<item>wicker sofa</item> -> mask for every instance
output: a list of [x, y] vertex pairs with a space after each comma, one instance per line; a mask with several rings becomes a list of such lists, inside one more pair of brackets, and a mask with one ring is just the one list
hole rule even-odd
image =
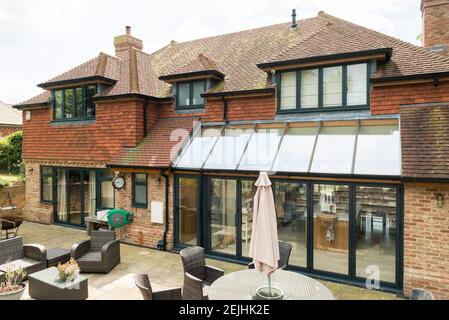
[[71, 253], [71, 258], [75, 259], [79, 266], [81, 272], [88, 273], [109, 273], [114, 267], [120, 263], [120, 241], [115, 239], [115, 231], [92, 231], [90, 240], [85, 240], [72, 246]]
[[5, 277], [4, 273], [11, 267], [22, 267], [26, 272], [26, 274], [31, 274], [46, 268], [46, 258], [47, 256], [45, 247], [37, 244], [29, 244], [23, 245], [22, 237], [18, 236], [10, 239], [0, 240], [0, 282], [3, 282]]

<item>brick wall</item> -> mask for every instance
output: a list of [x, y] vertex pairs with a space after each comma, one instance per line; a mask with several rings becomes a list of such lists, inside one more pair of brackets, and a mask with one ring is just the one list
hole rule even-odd
[[[431, 47], [437, 45], [449, 45], [449, 30], [448, 26], [449, 22], [449, 0], [423, 0], [422, 12], [423, 16], [423, 45], [426, 47]], [[446, 54], [449, 54], [447, 51]]]
[[22, 130], [22, 128], [21, 127], [9, 126], [0, 126], [0, 139], [9, 135], [15, 132]]
[[434, 86], [433, 83], [424, 83], [393, 86], [376, 86], [371, 94], [371, 114], [396, 114], [400, 112], [400, 105], [437, 102], [449, 102], [449, 81], [440, 82], [439, 86]]
[[[437, 299], [449, 299], [449, 184], [429, 184], [405, 183], [405, 190], [404, 219], [404, 291], [405, 295], [409, 296], [413, 288], [424, 288], [429, 290], [434, 294]], [[443, 208], [438, 208], [436, 200], [436, 196], [440, 192], [445, 199]]]
[[41, 109], [31, 110], [31, 120], [27, 121], [24, 119], [23, 131], [24, 135], [23, 152], [24, 159], [61, 160], [82, 160], [89, 161], [93, 159], [97, 161], [108, 161], [114, 156], [125, 146], [135, 146], [143, 138], [143, 102], [137, 101], [98, 103], [96, 110], [96, 119], [94, 124], [79, 124], [73, 123], [61, 125], [51, 124], [51, 109]]
[[[154, 201], [164, 202], [164, 211], [165, 209], [165, 178], [157, 174], [148, 174], [148, 208], [134, 208], [131, 206], [132, 202], [132, 190], [131, 173], [122, 173], [126, 181], [125, 188], [116, 192], [116, 207], [130, 211], [134, 214], [134, 219], [132, 223], [125, 226], [123, 230], [118, 231], [118, 236], [124, 241], [130, 243], [153, 248], [157, 248], [158, 241], [163, 239], [164, 229], [164, 224], [159, 224], [151, 223], [151, 202]], [[169, 229], [167, 235], [167, 249], [170, 250], [173, 245], [173, 203], [171, 203], [173, 198], [173, 175], [169, 180], [169, 222]]]

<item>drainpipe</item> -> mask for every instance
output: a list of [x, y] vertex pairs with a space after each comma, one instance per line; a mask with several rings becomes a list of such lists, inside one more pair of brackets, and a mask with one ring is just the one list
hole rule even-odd
[[228, 123], [228, 118], [227, 114], [228, 110], [228, 102], [223, 95], [222, 99], [223, 103], [223, 111], [224, 109], [223, 119], [225, 123]]
[[157, 249], [161, 251], [166, 251], [167, 243], [167, 237], [169, 222], [169, 175], [165, 174], [162, 168], [161, 170], [161, 174], [165, 179], [165, 219], [164, 230], [163, 239], [158, 242]]

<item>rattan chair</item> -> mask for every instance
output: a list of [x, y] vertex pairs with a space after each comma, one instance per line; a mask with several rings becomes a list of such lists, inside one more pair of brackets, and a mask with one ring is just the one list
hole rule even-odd
[[[280, 258], [278, 261], [278, 269], [287, 270], [288, 268], [289, 260], [291, 253], [292, 249], [292, 245], [289, 243], [282, 241], [278, 241], [279, 245], [279, 248]], [[254, 269], [254, 267], [255, 267], [253, 262], [252, 262], [248, 264], [248, 268], [250, 269]]]
[[182, 292], [182, 296], [183, 300], [208, 300], [207, 293], [204, 292], [204, 288], [203, 286], [204, 282], [200, 279], [186, 272], [184, 274], [184, 282]]
[[144, 300], [181, 300], [182, 298], [181, 292], [181, 288], [177, 288], [164, 290], [153, 292], [149, 278], [147, 274], [137, 274], [135, 280], [135, 284], [140, 291]]
[[114, 267], [120, 263], [120, 241], [115, 239], [115, 231], [91, 231], [91, 240], [85, 240], [72, 246], [71, 252], [71, 256], [78, 263], [81, 272], [90, 273], [109, 273]]
[[429, 291], [424, 289], [418, 288], [414, 289], [413, 288], [412, 294], [410, 299], [413, 300], [435, 300], [433, 294]]

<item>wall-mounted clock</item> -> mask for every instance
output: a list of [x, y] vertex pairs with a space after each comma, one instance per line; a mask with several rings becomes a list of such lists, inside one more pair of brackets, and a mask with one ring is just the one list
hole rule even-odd
[[124, 177], [119, 175], [119, 176], [114, 177], [112, 181], [112, 184], [115, 189], [121, 189], [123, 188], [125, 184], [125, 180]]

